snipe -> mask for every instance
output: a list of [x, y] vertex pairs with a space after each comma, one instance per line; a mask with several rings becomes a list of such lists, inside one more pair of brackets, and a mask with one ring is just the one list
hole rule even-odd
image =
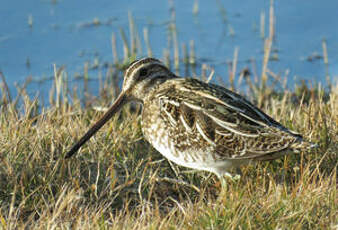
[[126, 103], [130, 101], [136, 101], [143, 104], [142, 121], [142, 129], [145, 139], [158, 151], [169, 160], [186, 167], [213, 172], [220, 178], [231, 168], [253, 161], [272, 160], [288, 153], [311, 147], [311, 143], [303, 141], [302, 136], [289, 130], [256, 107], [240, 95], [220, 86], [206, 83], [196, 79], [178, 77], [167, 68], [159, 60], [151, 58], [144, 58], [130, 64], [125, 73], [122, 91], [112, 106], [99, 121], [92, 126], [89, 130], [72, 148], [66, 155], [66, 159], [70, 157], [93, 135]]

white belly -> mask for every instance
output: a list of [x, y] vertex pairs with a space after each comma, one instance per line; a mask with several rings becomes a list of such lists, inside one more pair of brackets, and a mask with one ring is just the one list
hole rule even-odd
[[[170, 138], [168, 131], [155, 122], [149, 127], [145, 130], [142, 125], [142, 130], [145, 137], [156, 150], [169, 160], [181, 166], [201, 170], [203, 170], [215, 173], [218, 175], [222, 174], [234, 165], [232, 161], [216, 160], [213, 158], [211, 153], [208, 153], [208, 151], [212, 151], [212, 149], [207, 149], [203, 150], [192, 147], [188, 149], [183, 152], [181, 152], [176, 148], [172, 138]], [[156, 135], [153, 134], [156, 130]]]

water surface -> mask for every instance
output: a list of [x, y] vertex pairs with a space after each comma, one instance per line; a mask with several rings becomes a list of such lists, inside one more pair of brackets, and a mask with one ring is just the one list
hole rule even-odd
[[[14, 82], [23, 83], [27, 76], [32, 76], [35, 81], [52, 77], [54, 73], [53, 66], [65, 66], [70, 78], [77, 74], [82, 75], [85, 62], [93, 63], [95, 59], [102, 63], [113, 63], [111, 40], [112, 32], [116, 35], [119, 58], [123, 58], [122, 42], [119, 31], [122, 27], [129, 37], [128, 11], [132, 13], [143, 48], [139, 56], [147, 56], [143, 38], [143, 28], [148, 28], [153, 57], [162, 58], [164, 49], [173, 50], [168, 41], [168, 23], [171, 18], [170, 1], [149, 0], [145, 1], [128, 0], [120, 1], [103, 0], [31, 1], [15, 1], [5, 0], [0, 9], [0, 69], [4, 74], [11, 90], [15, 91]], [[222, 78], [226, 83], [229, 70], [226, 63], [233, 59], [235, 47], [238, 47], [238, 71], [246, 66], [253, 70], [248, 60], [255, 59], [257, 64], [257, 73], [260, 74], [263, 51], [263, 42], [260, 31], [260, 19], [263, 11], [265, 15], [265, 35], [268, 34], [269, 1], [260, 0], [256, 1], [245, 0], [237, 1], [191, 1], [173, 1], [176, 15], [177, 34], [180, 48], [184, 42], [189, 48], [189, 42], [194, 39], [197, 59], [199, 63], [204, 62], [215, 68], [216, 76]], [[337, 60], [338, 56], [338, 32], [335, 18], [338, 2], [334, 0], [320, 1], [315, 0], [299, 1], [284, 0], [275, 2], [276, 34], [274, 46], [274, 54], [279, 60], [269, 62], [269, 68], [274, 72], [283, 76], [287, 71], [289, 88], [300, 80], [305, 78], [308, 82], [326, 84], [324, 63], [322, 59], [322, 40], [326, 39], [329, 58], [329, 74], [332, 81], [338, 74]], [[31, 94], [38, 92], [43, 95], [50, 90], [51, 81], [30, 84], [29, 89]], [[106, 69], [102, 64], [98, 71], [104, 76]], [[89, 72], [91, 77], [97, 78], [98, 70]], [[98, 81], [92, 81], [91, 88], [98, 88]], [[195, 3], [198, 2], [198, 10], [193, 11]], [[94, 19], [101, 23], [94, 26]]]

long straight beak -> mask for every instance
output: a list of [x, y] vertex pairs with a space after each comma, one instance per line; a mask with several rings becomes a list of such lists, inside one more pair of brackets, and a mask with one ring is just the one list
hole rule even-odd
[[103, 116], [100, 120], [99, 120], [89, 129], [85, 135], [81, 137], [81, 138], [71, 149], [66, 155], [65, 158], [69, 158], [77, 152], [81, 146], [87, 142], [106, 122], [117, 112], [118, 112], [121, 107], [126, 103], [126, 96], [124, 92], [121, 92], [121, 93], [110, 108], [109, 109]]

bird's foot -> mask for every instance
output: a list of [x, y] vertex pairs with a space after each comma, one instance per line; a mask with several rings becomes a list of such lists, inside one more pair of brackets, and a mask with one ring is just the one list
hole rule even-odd
[[237, 174], [233, 175], [227, 172], [225, 172], [224, 175], [225, 177], [230, 178], [230, 180], [234, 182], [238, 182], [240, 180], [241, 176], [242, 175]]

